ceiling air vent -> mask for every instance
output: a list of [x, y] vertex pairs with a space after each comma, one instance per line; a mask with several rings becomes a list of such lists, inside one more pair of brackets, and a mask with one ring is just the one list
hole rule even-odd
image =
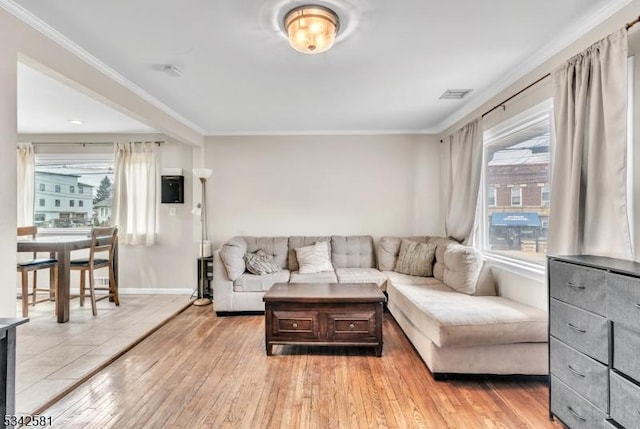
[[466, 95], [472, 91], [472, 89], [447, 89], [440, 97], [440, 99], [461, 99], [465, 97]]

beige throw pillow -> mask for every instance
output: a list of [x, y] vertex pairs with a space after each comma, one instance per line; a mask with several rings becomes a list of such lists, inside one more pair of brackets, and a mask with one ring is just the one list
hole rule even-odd
[[334, 271], [334, 269], [329, 256], [329, 241], [321, 241], [312, 245], [296, 248], [294, 248], [299, 266], [299, 274], [308, 274], [329, 271]]
[[405, 239], [403, 239], [401, 243], [398, 257], [394, 271], [405, 274], [424, 277], [431, 277], [433, 274], [433, 263], [436, 249], [436, 245], [432, 243], [421, 243]]

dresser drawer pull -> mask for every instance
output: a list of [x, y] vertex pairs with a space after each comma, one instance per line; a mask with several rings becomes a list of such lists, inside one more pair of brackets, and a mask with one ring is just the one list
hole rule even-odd
[[586, 375], [576, 370], [570, 365], [568, 365], [568, 369], [575, 375], [579, 377], [584, 378]]
[[587, 420], [575, 411], [573, 410], [571, 406], [568, 406], [567, 408], [570, 413], [575, 417], [580, 420], [584, 422]]
[[292, 325], [293, 328], [297, 328], [298, 326], [298, 324], [294, 322]]
[[580, 290], [584, 290], [585, 288], [585, 286], [583, 286], [577, 285], [570, 281], [566, 283], [567, 285], [568, 286], [574, 289]]
[[571, 329], [581, 334], [586, 333], [586, 330], [579, 328], [570, 323], [565, 324]]
[[351, 329], [355, 328], [355, 324], [354, 323], [350, 323], [349, 326], [350, 330]]
[[640, 309], [640, 305], [638, 302], [637, 304], [636, 302], [635, 307]]

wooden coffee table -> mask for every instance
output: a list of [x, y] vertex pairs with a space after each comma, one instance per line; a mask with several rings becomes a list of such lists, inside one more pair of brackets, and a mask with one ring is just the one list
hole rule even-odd
[[353, 346], [366, 346], [375, 347], [377, 357], [382, 356], [383, 336], [382, 326], [383, 318], [383, 304], [386, 298], [377, 285], [373, 283], [277, 283], [264, 295], [265, 309], [265, 342], [267, 355], [272, 355], [272, 345]]

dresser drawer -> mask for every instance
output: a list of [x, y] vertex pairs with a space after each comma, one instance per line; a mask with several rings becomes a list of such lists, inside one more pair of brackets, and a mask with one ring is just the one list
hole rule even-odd
[[609, 273], [607, 277], [608, 290], [607, 299], [608, 317], [615, 322], [619, 322], [640, 330], [640, 279]]
[[611, 404], [610, 415], [618, 423], [629, 429], [640, 427], [640, 387], [612, 371], [610, 374]]
[[550, 306], [550, 334], [563, 342], [583, 353], [603, 363], [608, 364], [608, 332], [607, 319], [553, 299], [551, 299]]
[[601, 315], [606, 316], [606, 279], [604, 270], [594, 269], [552, 260], [549, 261], [550, 290], [551, 297]]
[[559, 379], [599, 408], [608, 413], [608, 367], [571, 348], [554, 338], [550, 338], [551, 365], [550, 372]]
[[596, 428], [604, 428], [607, 415], [559, 380], [553, 374], [551, 377], [551, 412], [562, 420], [565, 424], [574, 429], [577, 428], [591, 429]]
[[617, 370], [636, 380], [640, 380], [640, 332], [636, 331], [618, 323], [613, 323], [613, 367]]

